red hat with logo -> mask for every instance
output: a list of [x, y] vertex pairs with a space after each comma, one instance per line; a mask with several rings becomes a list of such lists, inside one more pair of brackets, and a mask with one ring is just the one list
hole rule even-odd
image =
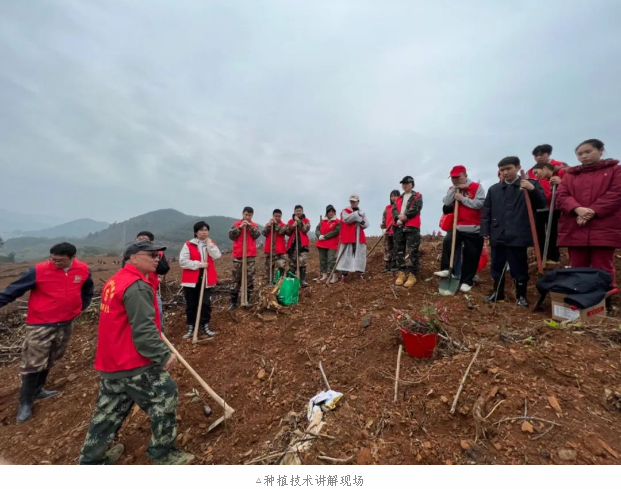
[[461, 165], [457, 165], [452, 168], [450, 172], [450, 177], [459, 177], [462, 173], [466, 173], [466, 169], [465, 166]]

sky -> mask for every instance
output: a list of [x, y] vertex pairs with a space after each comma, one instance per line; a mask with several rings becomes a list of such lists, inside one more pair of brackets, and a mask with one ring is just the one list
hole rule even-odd
[[314, 224], [328, 203], [344, 209], [352, 192], [360, 194], [360, 208], [367, 212], [371, 234], [378, 234], [382, 212], [403, 176], [412, 175], [425, 204], [422, 213], [423, 232], [438, 229], [442, 198], [449, 186], [448, 172], [453, 165], [466, 165], [470, 177], [487, 188], [496, 182], [496, 165], [503, 156], [516, 155], [530, 168], [532, 147], [546, 142], [554, 146], [553, 157], [575, 165], [574, 146], [589, 137], [604, 140], [609, 157], [621, 157], [621, 35], [621, 3], [616, 0], [477, 1], [319, 0], [131, 0], [0, 0], [0, 209], [56, 216], [66, 221], [86, 217], [114, 223], [159, 208], [174, 208], [187, 214], [240, 216], [244, 205], [255, 207], [255, 220], [263, 225], [277, 206], [288, 216], [299, 203]]

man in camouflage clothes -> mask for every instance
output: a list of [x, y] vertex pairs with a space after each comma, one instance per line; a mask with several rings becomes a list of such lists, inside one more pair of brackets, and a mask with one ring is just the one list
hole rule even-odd
[[[397, 267], [399, 271], [395, 285], [411, 288], [417, 283], [417, 275], [420, 269], [420, 261], [419, 257], [421, 214], [423, 203], [422, 195], [414, 190], [414, 178], [406, 175], [401, 181], [403, 194], [397, 198], [392, 207], [393, 220], [397, 224], [394, 230], [394, 242], [396, 250]], [[409, 259], [409, 264], [406, 263], [406, 248]]]
[[[282, 277], [284, 276], [287, 264], [286, 247], [285, 241], [286, 231], [286, 226], [282, 219], [282, 211], [279, 209], [274, 209], [272, 218], [264, 227], [262, 234], [265, 238], [264, 248], [265, 262], [265, 267], [266, 279], [269, 280], [270, 274], [270, 266], [273, 266], [272, 281], [276, 276], [276, 272], [280, 271]], [[272, 239], [272, 227], [274, 231], [274, 235]]]
[[177, 386], [168, 372], [175, 366], [177, 359], [161, 339], [161, 325], [154, 287], [148, 280], [148, 275], [155, 272], [160, 257], [159, 252], [165, 250], [145, 240], [131, 245], [125, 252], [126, 265], [106, 283], [102, 292], [95, 369], [100, 372], [100, 388], [94, 412], [80, 456], [79, 464], [113, 464], [122, 454], [123, 446], [119, 444], [107, 450], [135, 403], [151, 417], [152, 437], [146, 452], [155, 465], [186, 465], [195, 457], [174, 447], [177, 434], [176, 423], [176, 411], [178, 400]]
[[287, 253], [291, 270], [297, 270], [299, 259], [300, 279], [300, 287], [306, 287], [309, 285], [306, 281], [306, 273], [307, 261], [309, 250], [310, 241], [308, 235], [311, 225], [310, 220], [305, 216], [303, 207], [300, 205], [295, 205], [293, 217], [288, 222], [286, 228], [286, 233], [289, 237], [287, 245]]
[[242, 220], [235, 222], [229, 232], [229, 237], [233, 242], [233, 249], [232, 253], [233, 261], [233, 268], [232, 272], [233, 280], [233, 286], [231, 290], [231, 302], [230, 311], [237, 310], [239, 294], [241, 288], [242, 278], [243, 248], [243, 230], [246, 229], [246, 250], [247, 272], [247, 282], [248, 304], [251, 300], [251, 294], [254, 288], [255, 270], [255, 261], [257, 253], [257, 248], [256, 241], [261, 235], [258, 225], [252, 221], [254, 212], [253, 208], [248, 206], [243, 209], [243, 215]]

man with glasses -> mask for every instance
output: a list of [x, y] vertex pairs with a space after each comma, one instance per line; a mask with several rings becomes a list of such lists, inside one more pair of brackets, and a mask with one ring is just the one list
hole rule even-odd
[[26, 321], [26, 330], [22, 350], [20, 369], [22, 383], [17, 420], [19, 424], [32, 418], [33, 401], [54, 396], [59, 392], [43, 389], [51, 367], [64, 356], [72, 333], [72, 321], [90, 305], [93, 296], [94, 286], [89, 267], [84, 263], [76, 259], [76, 247], [70, 243], [62, 242], [51, 247], [49, 260], [36, 265], [0, 293], [0, 307], [5, 306], [30, 291]]
[[107, 450], [135, 403], [151, 417], [152, 438], [146, 452], [155, 465], [183, 465], [191, 462], [195, 457], [174, 447], [177, 434], [176, 417], [178, 393], [176, 384], [168, 372], [176, 365], [176, 358], [162, 340], [161, 327], [154, 289], [147, 277], [156, 272], [160, 254], [165, 248], [156, 246], [148, 241], [141, 241], [129, 246], [124, 254], [125, 266], [107, 281], [102, 292], [98, 333], [97, 349], [94, 367], [100, 374], [100, 387], [95, 409], [80, 456], [80, 464], [109, 464], [117, 461], [123, 451], [123, 446], [119, 444]]

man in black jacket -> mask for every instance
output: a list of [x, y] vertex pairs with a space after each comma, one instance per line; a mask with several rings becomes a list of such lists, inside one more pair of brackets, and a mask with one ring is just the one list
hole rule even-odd
[[501, 182], [494, 185], [489, 189], [482, 211], [481, 236], [489, 237], [491, 248], [491, 274], [494, 281], [494, 289], [491, 295], [484, 299], [489, 302], [499, 302], [504, 301], [505, 264], [508, 263], [510, 272], [515, 282], [516, 288], [517, 306], [528, 307], [527, 297], [528, 269], [527, 248], [533, 245], [533, 241], [524, 193], [528, 192], [534, 210], [546, 207], [546, 198], [540, 183], [536, 180], [527, 179], [521, 180], [519, 174], [521, 169], [519, 157], [511, 156], [502, 159], [498, 164]]

